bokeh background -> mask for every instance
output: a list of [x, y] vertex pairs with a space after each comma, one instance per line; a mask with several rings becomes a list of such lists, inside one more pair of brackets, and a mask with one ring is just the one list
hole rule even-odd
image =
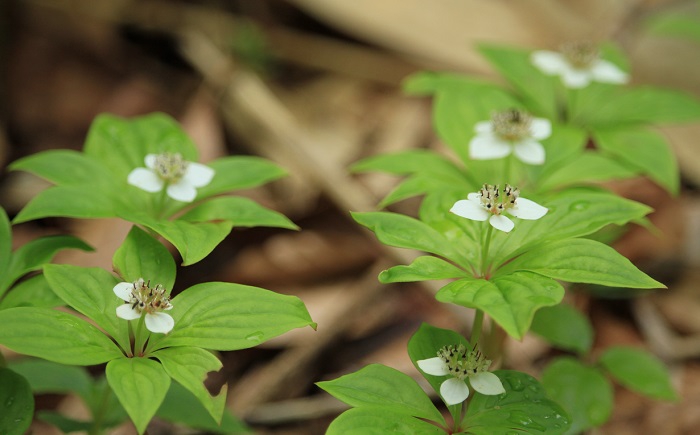
[[[568, 40], [614, 40], [630, 58], [633, 85], [648, 84], [678, 89], [700, 98], [700, 40], [664, 25], [667, 16], [695, 17], [700, 27], [700, 3], [686, 0], [255, 0], [2, 0], [0, 6], [0, 203], [11, 217], [47, 184], [31, 175], [4, 171], [8, 163], [25, 155], [56, 148], [81, 149], [88, 127], [96, 115], [103, 112], [129, 117], [161, 110], [177, 118], [195, 141], [205, 162], [226, 154], [252, 154], [269, 158], [288, 170], [290, 177], [244, 194], [289, 216], [303, 229], [299, 232], [265, 229], [236, 230], [205, 261], [179, 270], [176, 292], [198, 282], [222, 280], [255, 285], [302, 297], [319, 328], [291, 332], [258, 348], [222, 354], [225, 369], [209, 378], [212, 388], [229, 383], [228, 408], [260, 434], [320, 434], [345, 406], [314, 386], [314, 382], [332, 379], [374, 362], [400, 369], [422, 382], [406, 353], [406, 342], [421, 322], [466, 331], [468, 311], [440, 304], [433, 297], [435, 284], [380, 285], [375, 277], [384, 268], [410, 260], [413, 253], [386, 248], [351, 220], [348, 211], [370, 211], [398, 180], [382, 174], [352, 175], [347, 168], [359, 159], [376, 154], [422, 147], [444, 149], [431, 130], [431, 100], [402, 95], [402, 79], [420, 70], [448, 70], [500, 81], [474, 47], [482, 42], [551, 49]], [[595, 353], [612, 345], [633, 345], [649, 349], [666, 362], [682, 400], [674, 403], [654, 402], [619, 387], [614, 415], [596, 434], [695, 434], [700, 430], [700, 203], [700, 124], [663, 127], [679, 160], [683, 181], [681, 195], [673, 198], [649, 181], [641, 178], [608, 185], [611, 189], [656, 208], [651, 219], [660, 230], [655, 234], [633, 227], [614, 247], [670, 288], [634, 299], [572, 291], [569, 301], [591, 317], [596, 331]], [[46, 219], [14, 227], [17, 246], [44, 234], [74, 233], [98, 249], [96, 253], [62, 253], [57, 262], [111, 268], [111, 258], [130, 226], [117, 220]], [[536, 375], [556, 352], [535, 336], [507, 343], [507, 366]], [[76, 418], [86, 411], [75, 397], [50, 395], [37, 397], [38, 409], [57, 409]], [[155, 421], [150, 434], [192, 433]], [[390, 209], [412, 214], [417, 203], [409, 199]], [[47, 425], [35, 421], [31, 430], [36, 434], [58, 433]], [[134, 433], [129, 424], [115, 430], [119, 434]]]

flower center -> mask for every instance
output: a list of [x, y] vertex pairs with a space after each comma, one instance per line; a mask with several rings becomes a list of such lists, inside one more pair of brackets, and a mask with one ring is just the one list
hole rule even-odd
[[477, 373], [487, 371], [491, 364], [491, 360], [486, 359], [479, 350], [470, 351], [462, 344], [455, 346], [451, 345], [445, 346], [438, 351], [438, 357], [442, 359], [446, 364], [451, 375], [462, 380], [469, 376], [473, 375]]
[[563, 44], [560, 50], [563, 55], [572, 66], [577, 69], [589, 69], [595, 61], [599, 58], [600, 54], [598, 46], [590, 42], [581, 41], [579, 42], [571, 42]]
[[508, 109], [508, 110], [492, 114], [491, 122], [494, 133], [501, 138], [508, 141], [516, 141], [524, 139], [531, 136], [531, 128], [532, 116], [524, 112], [517, 109]]
[[180, 153], [174, 153], [166, 152], [156, 156], [154, 164], [154, 170], [160, 178], [169, 183], [177, 183], [185, 174], [189, 163], [183, 159]]
[[515, 207], [517, 199], [519, 195], [519, 189], [506, 184], [504, 189], [502, 191], [502, 195], [498, 184], [494, 186], [485, 183], [479, 192], [480, 198], [480, 204], [489, 212], [496, 215], [499, 215], [506, 210]]
[[133, 284], [133, 288], [130, 299], [124, 303], [132, 305], [132, 309], [136, 310], [140, 314], [144, 312], [151, 313], [172, 308], [165, 289], [162, 285], [158, 285], [150, 289], [150, 280], [146, 282], [141, 278]]

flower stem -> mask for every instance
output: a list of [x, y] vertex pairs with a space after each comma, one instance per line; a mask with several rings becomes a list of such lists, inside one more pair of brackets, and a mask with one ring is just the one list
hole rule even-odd
[[481, 267], [481, 273], [482, 277], [486, 278], [487, 256], [488, 256], [491, 238], [492, 238], [493, 226], [489, 224], [486, 234], [485, 240], [482, 244]]
[[472, 350], [476, 350], [478, 342], [481, 335], [484, 313], [481, 309], [476, 309], [475, 315], [471, 331], [470, 339], [470, 343], [472, 347]]
[[513, 155], [512, 153], [504, 158], [504, 169], [502, 181], [505, 183], [509, 183], [510, 182], [511, 162], [512, 158], [513, 160]]
[[134, 337], [134, 356], [142, 356], [145, 337], [142, 336], [143, 325], [145, 321], [145, 314], [142, 314], [138, 321]]

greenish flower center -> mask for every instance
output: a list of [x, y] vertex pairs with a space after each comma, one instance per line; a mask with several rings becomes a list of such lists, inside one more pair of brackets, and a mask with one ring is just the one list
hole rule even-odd
[[139, 313], [152, 313], [170, 308], [171, 306], [169, 299], [163, 286], [159, 284], [153, 288], [150, 288], [150, 280], [146, 282], [141, 277], [139, 280], [133, 283], [133, 291], [132, 289], [130, 300], [124, 302], [129, 305]]
[[600, 51], [597, 45], [587, 41], [581, 41], [579, 42], [571, 42], [563, 44], [560, 50], [562, 54], [573, 67], [577, 69], [589, 69], [600, 56]]
[[506, 210], [515, 207], [517, 198], [519, 197], [519, 189], [506, 184], [504, 189], [501, 191], [499, 185], [494, 185], [484, 184], [479, 192], [480, 198], [480, 204], [489, 212], [496, 215], [499, 215]]
[[186, 173], [188, 162], [183, 159], [181, 154], [166, 152], [156, 156], [153, 169], [161, 179], [170, 184], [178, 182]]
[[491, 122], [494, 133], [501, 138], [508, 141], [518, 141], [531, 136], [531, 130], [532, 116], [525, 112], [515, 109], [508, 109], [508, 110], [492, 114]]
[[477, 373], [487, 371], [491, 364], [491, 360], [486, 359], [480, 351], [476, 350], [469, 350], [462, 344], [455, 346], [451, 345], [445, 346], [438, 351], [438, 357], [442, 359], [446, 364], [451, 375], [461, 380]]

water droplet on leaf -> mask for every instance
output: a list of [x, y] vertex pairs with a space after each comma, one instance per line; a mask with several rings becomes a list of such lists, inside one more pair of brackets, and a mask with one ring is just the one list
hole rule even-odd
[[572, 203], [569, 207], [569, 211], [583, 211], [589, 208], [591, 202], [587, 201], [577, 201]]
[[264, 335], [263, 332], [259, 331], [257, 331], [245, 336], [246, 340], [259, 342], [262, 341]]

